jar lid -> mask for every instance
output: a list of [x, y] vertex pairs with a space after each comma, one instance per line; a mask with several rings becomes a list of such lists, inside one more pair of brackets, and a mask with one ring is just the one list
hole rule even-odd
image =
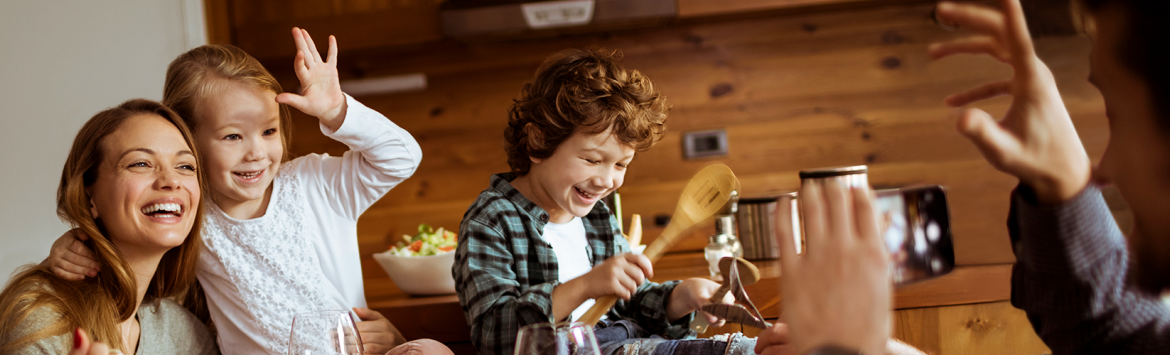
[[868, 169], [866, 165], [859, 165], [855, 166], [838, 167], [828, 168], [823, 168], [802, 170], [798, 173], [801, 180], [808, 179], [816, 179], [850, 175], [861, 174], [866, 174]]

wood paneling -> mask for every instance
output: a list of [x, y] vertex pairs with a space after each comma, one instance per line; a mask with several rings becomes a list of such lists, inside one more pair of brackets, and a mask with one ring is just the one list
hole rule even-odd
[[[976, 149], [953, 129], [952, 110], [941, 104], [945, 95], [1010, 75], [1010, 68], [988, 58], [966, 55], [933, 62], [926, 56], [926, 44], [962, 35], [937, 29], [928, 16], [932, 5], [911, 5], [841, 13], [785, 16], [684, 25], [651, 31], [489, 44], [441, 44], [417, 52], [361, 53], [341, 57], [343, 73], [373, 76], [423, 71], [429, 78], [427, 91], [358, 98], [412, 133], [423, 147], [424, 159], [416, 175], [390, 192], [361, 217], [359, 239], [366, 270], [381, 273], [368, 255], [381, 250], [422, 222], [456, 229], [465, 209], [487, 185], [490, 174], [507, 170], [501, 137], [509, 104], [546, 55], [567, 47], [594, 46], [623, 50], [626, 65], [646, 73], [673, 104], [665, 139], [653, 149], [637, 154], [621, 189], [625, 212], [646, 216], [646, 243], [652, 242], [662, 230], [651, 223], [655, 215], [669, 215], [684, 184], [699, 168], [714, 162], [728, 163], [743, 182], [743, 196], [765, 195], [798, 188], [797, 170], [822, 166], [869, 164], [871, 184], [887, 187], [923, 183], [944, 185], [948, 189], [958, 265], [1013, 263], [1005, 226], [1009, 192], [1017, 182], [986, 164]], [[1100, 94], [1086, 82], [1088, 41], [1078, 37], [1039, 38], [1036, 49], [1052, 70], [1087, 149], [1096, 158], [1106, 146], [1108, 133]], [[684, 131], [725, 128], [731, 144], [728, 157], [693, 161], [682, 160], [680, 136]], [[321, 135], [314, 119], [297, 114], [293, 153], [320, 152], [340, 154], [347, 148]], [[675, 250], [698, 250], [714, 227], [703, 222]], [[264, 62], [290, 90], [297, 86], [287, 59]], [[978, 105], [995, 114], [1007, 109], [1008, 98], [998, 98]], [[731, 87], [730, 91], [710, 89], [716, 86]]]
[[1006, 301], [998, 302], [956, 306], [897, 310], [894, 315], [894, 337], [933, 355], [970, 354], [1050, 354], [1051, 352], [1037, 336], [1023, 311], [1014, 308]]

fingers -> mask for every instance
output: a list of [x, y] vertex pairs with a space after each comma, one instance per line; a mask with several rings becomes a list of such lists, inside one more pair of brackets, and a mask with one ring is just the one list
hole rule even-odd
[[626, 260], [640, 268], [647, 278], [653, 277], [653, 269], [651, 261], [644, 255], [640, 254], [626, 253]]
[[358, 316], [362, 321], [368, 321], [386, 319], [380, 312], [367, 308], [356, 308], [352, 308]]
[[303, 96], [291, 93], [282, 93], [277, 95], [276, 102], [288, 105], [294, 108], [305, 113], [309, 104], [309, 100]]
[[1006, 29], [1004, 15], [997, 10], [986, 6], [969, 3], [956, 3], [945, 1], [939, 3], [936, 8], [936, 16], [941, 21], [954, 24], [959, 27], [979, 33], [1001, 39]]
[[336, 67], [337, 45], [336, 41], [335, 36], [331, 35], [329, 37], [329, 45], [326, 62]]
[[952, 41], [932, 44], [928, 47], [928, 52], [933, 59], [940, 59], [951, 55], [960, 54], [988, 54], [1002, 62], [1008, 62], [1011, 58], [1010, 54], [1000, 47], [998, 43], [994, 37], [984, 35], [957, 39]]
[[313, 58], [310, 52], [310, 45], [307, 39], [306, 32], [299, 28], [295, 27], [292, 30], [294, 41], [298, 52], [296, 61], [306, 69], [312, 69], [312, 64], [310, 58]]
[[1001, 127], [996, 120], [987, 113], [979, 109], [967, 109], [962, 111], [957, 122], [959, 132], [973, 142], [987, 160], [998, 168], [1002, 168], [1012, 163], [1010, 159], [1015, 157], [1020, 149], [1020, 143], [1014, 135]]
[[75, 238], [80, 240], [83, 241], [88, 241], [90, 238], [87, 233], [86, 233], [79, 228], [74, 228], [74, 229], [70, 231], [74, 236]]
[[861, 244], [869, 247], [871, 252], [877, 253], [877, 255], [886, 255], [882, 252], [883, 245], [879, 228], [878, 216], [874, 207], [872, 191], [867, 188], [852, 188], [853, 209], [855, 221], [854, 225], [856, 229], [855, 233], [860, 240]]
[[788, 344], [789, 342], [788, 338], [789, 334], [788, 326], [786, 324], [777, 322], [770, 327], [760, 332], [758, 336], [755, 351], [757, 353], [763, 353], [764, 349], [775, 346]]
[[944, 103], [951, 107], [960, 107], [975, 102], [999, 96], [1011, 94], [1012, 86], [1012, 80], [1002, 80], [984, 84], [960, 93], [951, 95], [944, 99]]
[[322, 63], [323, 61], [315, 44], [307, 30], [301, 29], [304, 37], [309, 47], [308, 51], [311, 55], [312, 61], [313, 59], [313, 64]]
[[1014, 54], [1012, 62], [1018, 76], [1029, 76], [1035, 71], [1035, 63], [1031, 60], [1035, 55], [1031, 37], [1027, 27], [1025, 17], [1019, 0], [1003, 0], [1004, 17], [1006, 18], [1006, 30], [1005, 37], [1009, 51]]
[[[811, 251], [819, 250], [821, 246], [825, 245], [823, 242], [826, 230], [822, 186], [821, 181], [815, 180], [806, 180], [801, 183], [799, 204], [802, 211], [805, 228], [806, 250]], [[785, 261], [785, 267], [795, 265], [795, 258], [786, 258], [792, 261]], [[808, 251], [805, 255], [812, 255]], [[796, 255], [794, 251], [792, 255]]]
[[837, 178], [824, 179], [823, 191], [826, 210], [829, 214], [827, 223], [826, 238], [831, 238], [830, 243], [847, 243], [851, 241], [848, 237], [852, 234], [853, 214], [850, 201], [852, 197], [850, 193], [851, 187], [847, 186], [841, 179]]

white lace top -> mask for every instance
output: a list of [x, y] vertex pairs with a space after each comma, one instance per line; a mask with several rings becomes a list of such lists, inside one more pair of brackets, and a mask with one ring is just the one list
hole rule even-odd
[[283, 163], [274, 181], [268, 209], [262, 217], [248, 220], [235, 220], [213, 204], [208, 204], [203, 232], [206, 251], [201, 254], [197, 275], [207, 295], [212, 318], [216, 325], [220, 349], [225, 354], [283, 354], [287, 352], [292, 321], [295, 314], [318, 310], [366, 307], [356, 231], [358, 217], [389, 190], [413, 174], [421, 159], [421, 149], [409, 133], [347, 95], [347, 118], [335, 133], [321, 126], [322, 133], [347, 145], [351, 149], [340, 157], [312, 154]]

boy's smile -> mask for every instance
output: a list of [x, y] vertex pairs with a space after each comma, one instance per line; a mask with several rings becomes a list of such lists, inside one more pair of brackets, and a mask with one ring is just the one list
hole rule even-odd
[[574, 217], [583, 217], [591, 211], [598, 200], [612, 192], [622, 185], [627, 166], [633, 158], [635, 150], [632, 146], [624, 144], [608, 130], [595, 134], [577, 131], [557, 147], [552, 156], [545, 159], [531, 158], [532, 163], [529, 173], [512, 181], [512, 185], [525, 196], [549, 213], [549, 223], [567, 223]]

